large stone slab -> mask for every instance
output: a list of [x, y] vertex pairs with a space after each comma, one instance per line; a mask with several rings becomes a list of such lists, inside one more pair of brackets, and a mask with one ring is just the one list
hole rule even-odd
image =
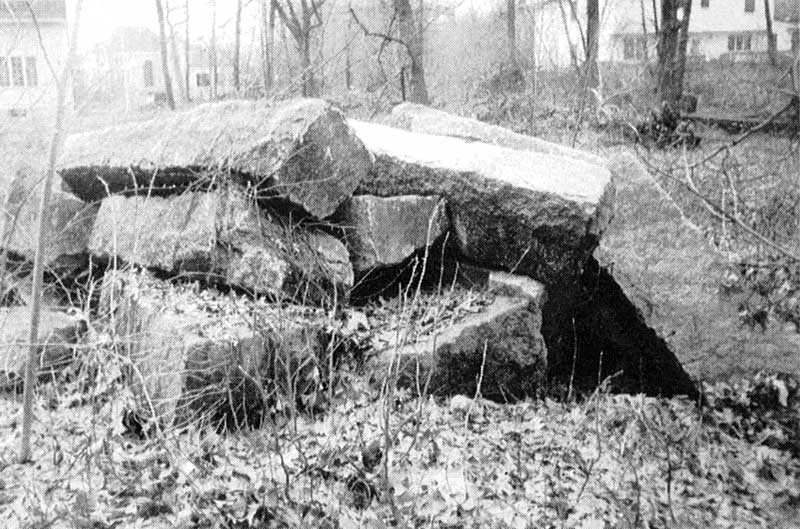
[[96, 201], [110, 194], [139, 189], [142, 193], [173, 194], [194, 187], [207, 187], [230, 177], [239, 182], [252, 184], [262, 193], [281, 197], [318, 218], [327, 217], [348, 197], [365, 176], [371, 160], [361, 144], [350, 132], [340, 111], [319, 99], [298, 99], [275, 104], [259, 101], [235, 101], [202, 105], [189, 110], [165, 114], [146, 122], [128, 123], [103, 130], [74, 135], [67, 138], [59, 169], [63, 181], [68, 189], [85, 201]]
[[93, 228], [90, 249], [97, 256], [109, 259], [116, 257], [125, 262], [175, 275], [201, 275], [209, 279], [260, 294], [287, 299], [320, 303], [345, 299], [353, 283], [353, 273], [346, 247], [334, 237], [320, 232], [309, 232], [300, 227], [286, 227], [261, 214], [256, 206], [241, 189], [231, 187], [207, 192], [189, 192], [171, 197], [113, 196], [103, 200]]
[[350, 253], [355, 273], [360, 275], [379, 267], [398, 265], [417, 251], [431, 245], [446, 233], [449, 226], [444, 201], [436, 196], [409, 195], [383, 198], [370, 195], [360, 195], [352, 198], [343, 204], [336, 215], [336, 221], [342, 228], [344, 239]]
[[608, 222], [613, 202], [613, 188], [609, 171], [600, 166], [559, 156], [521, 151], [455, 138], [414, 133], [386, 126], [350, 120], [350, 126], [377, 159], [369, 177], [360, 184], [356, 193], [387, 197], [408, 194], [437, 195], [446, 198], [453, 231], [464, 255], [482, 265], [526, 274], [546, 284], [557, 284], [579, 277], [584, 262], [594, 249]]
[[390, 115], [385, 119], [384, 123], [391, 126], [419, 133], [456, 137], [469, 141], [476, 141], [494, 145], [526, 151], [565, 157], [597, 165], [606, 166], [606, 160], [591, 153], [515, 132], [509, 129], [453, 114], [415, 103], [403, 103], [394, 107]]
[[541, 332], [542, 310], [546, 297], [544, 286], [527, 277], [495, 272], [490, 277], [491, 301], [479, 312], [469, 314], [453, 323], [445, 321], [421, 336], [402, 333], [388, 333], [375, 339], [382, 349], [376, 356], [374, 367], [378, 379], [399, 374], [399, 382], [415, 391], [441, 395], [454, 394], [475, 395], [479, 388], [481, 396], [500, 401], [514, 400], [541, 394], [546, 386], [547, 350]]
[[186, 424], [196, 421], [223, 422], [229, 427], [259, 424], [267, 406], [315, 395], [326, 364], [322, 360], [326, 351], [326, 322], [323, 312], [300, 307], [280, 306], [245, 301], [225, 295], [199, 291], [188, 286], [173, 286], [141, 273], [117, 272], [105, 275], [101, 292], [100, 315], [114, 331], [121, 350], [131, 361], [132, 370], [126, 375], [136, 398], [138, 414], [143, 418], [159, 420], [163, 425]]
[[[39, 342], [37, 346], [37, 364], [34, 370], [38, 379], [43, 379], [59, 372], [74, 360], [75, 347], [86, 329], [85, 322], [65, 313], [45, 308], [40, 313], [39, 334]], [[30, 309], [26, 307], [15, 307], [11, 308], [0, 308], [0, 389], [19, 389], [23, 387], [25, 368], [29, 351]]]
[[668, 344], [688, 371], [696, 377], [715, 379], [766, 369], [800, 373], [800, 335], [770, 329], [765, 332], [756, 331], [743, 327], [738, 317], [736, 304], [722, 294], [721, 285], [727, 265], [725, 257], [707, 242], [697, 227], [690, 223], [667, 194], [631, 154], [615, 156], [610, 164], [618, 191], [618, 197], [615, 217], [596, 252], [597, 259], [611, 274], [647, 324]]

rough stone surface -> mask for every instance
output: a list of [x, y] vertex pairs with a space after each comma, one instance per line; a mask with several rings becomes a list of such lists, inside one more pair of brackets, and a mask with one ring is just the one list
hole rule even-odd
[[174, 287], [144, 274], [117, 272], [104, 277], [101, 295], [102, 315], [110, 320], [133, 367], [128, 376], [142, 417], [156, 417], [164, 424], [185, 424], [194, 420], [226, 421], [229, 427], [258, 423], [267, 401], [274, 402], [277, 397], [291, 399], [315, 391], [312, 370], [322, 368], [319, 363], [324, 349], [324, 320], [320, 313], [297, 307], [256, 306], [219, 294], [200, 294], [189, 287]]
[[59, 171], [66, 187], [85, 201], [100, 200], [109, 194], [137, 189], [163, 195], [181, 192], [191, 186], [200, 187], [212, 185], [228, 176], [255, 186], [262, 192], [284, 198], [317, 218], [327, 217], [348, 197], [365, 176], [371, 161], [363, 146], [350, 132], [341, 113], [322, 100], [298, 99], [277, 104], [263, 102], [237, 101], [202, 105], [187, 111], [176, 112], [147, 121], [71, 136], [67, 139]]
[[232, 188], [225, 191], [186, 193], [170, 197], [112, 196], [103, 200], [92, 233], [90, 248], [95, 255], [106, 258], [117, 257], [126, 262], [172, 274], [196, 274], [256, 293], [316, 303], [345, 298], [354, 281], [348, 253], [342, 242], [327, 234], [307, 231], [301, 228], [288, 229], [262, 215], [240, 190]]
[[413, 133], [384, 126], [350, 120], [349, 124], [377, 159], [370, 176], [362, 182], [356, 193], [387, 197], [406, 194], [439, 195], [446, 199], [454, 234], [464, 255], [482, 265], [526, 274], [546, 284], [556, 284], [578, 276], [586, 259], [594, 249], [607, 223], [613, 202], [613, 190], [609, 172], [603, 167], [558, 156], [519, 151], [455, 138]]
[[[40, 379], [60, 371], [74, 360], [74, 348], [85, 331], [85, 323], [65, 313], [44, 308], [40, 314], [38, 357], [36, 372]], [[11, 308], [0, 308], [0, 385], [3, 389], [22, 388], [28, 352], [30, 317], [30, 309], [26, 307], [15, 307]]]
[[406, 337], [394, 337], [377, 357], [378, 372], [384, 377], [392, 365], [401, 375], [399, 382], [417, 391], [426, 387], [430, 393], [441, 395], [459, 393], [473, 396], [478, 389], [477, 383], [483, 371], [480, 394], [487, 398], [501, 401], [518, 399], [541, 394], [546, 381], [547, 351], [540, 329], [542, 320], [541, 310], [546, 298], [545, 289], [541, 284], [529, 278], [494, 272], [490, 278], [490, 287], [495, 294], [493, 301], [480, 312], [468, 315], [464, 319], [437, 329], [411, 343]]
[[[656, 321], [647, 318], [642, 322], [636, 310], [653, 311], [649, 306], [662, 301], [650, 298], [643, 290], [653, 286], [668, 298], [684, 296], [687, 290], [697, 290], [698, 284], [680, 280], [681, 274], [693, 273], [698, 277], [709, 274], [708, 249], [701, 245], [683, 256], [686, 262], [675, 261], [674, 256], [697, 242], [697, 232], [684, 224], [656, 220], [663, 215], [671, 219], [676, 212], [664, 208], [663, 196], [653, 198], [654, 187], [643, 186], [647, 191], [640, 196], [638, 192], [631, 193], [629, 179], [620, 178], [616, 162], [612, 170], [614, 188], [618, 189], [615, 204], [615, 217], [603, 235], [597, 253], [603, 266], [610, 264], [602, 259], [609, 244], [618, 247], [622, 268], [641, 271], [643, 275], [622, 282], [622, 291], [617, 284], [619, 267], [613, 266], [601, 271], [593, 260], [585, 263], [578, 290], [564, 284], [552, 288], [545, 309], [544, 333], [548, 345], [551, 376], [562, 382], [572, 383], [583, 389], [593, 388], [599, 381], [612, 376], [612, 386], [621, 389], [658, 395], [687, 394], [696, 396], [697, 390], [671, 350], [676, 344], [662, 340], [671, 335], [658, 328]], [[510, 130], [413, 104], [401, 104], [393, 111], [390, 122], [413, 131], [475, 139], [503, 147], [562, 155], [608, 167], [606, 161], [594, 155], [515, 133]], [[672, 316], [675, 322], [690, 322], [692, 310], [680, 310]], [[669, 277], [648, 276], [651, 263]], [[656, 332], [647, 327], [656, 324]], [[687, 361], [686, 355], [679, 355], [682, 361]]]
[[410, 195], [384, 198], [368, 195], [360, 195], [352, 198], [343, 204], [336, 215], [336, 221], [343, 229], [345, 242], [348, 248], [356, 274], [362, 274], [374, 268], [396, 265], [401, 263], [415, 252], [433, 243], [447, 231], [449, 225], [443, 200], [435, 196]]
[[[70, 264], [77, 258], [86, 256], [91, 228], [98, 208], [94, 206], [88, 206], [76, 197], [66, 192], [54, 191], [51, 196], [48, 211], [48, 239], [45, 245], [45, 261], [52, 269]], [[3, 214], [2, 248], [32, 263], [36, 250], [38, 228], [39, 188], [30, 182], [32, 175], [28, 175], [28, 182], [15, 180], [6, 196]]]
[[415, 103], [403, 103], [395, 107], [385, 121], [387, 125], [419, 133], [447, 136], [461, 138], [465, 140], [482, 142], [503, 147], [544, 154], [561, 156], [603, 166], [607, 165], [605, 159], [590, 153], [519, 133], [503, 127], [456, 115]]
[[726, 267], [725, 257], [708, 243], [697, 228], [688, 221], [668, 195], [630, 154], [614, 157], [610, 165], [618, 192], [615, 217], [596, 252], [597, 259], [610, 273], [650, 327], [667, 342], [683, 365], [693, 376], [713, 379], [742, 374], [760, 369], [772, 369], [800, 373], [800, 336], [771, 329], [764, 333], [751, 331], [740, 324], [735, 304], [721, 293], [721, 283]]

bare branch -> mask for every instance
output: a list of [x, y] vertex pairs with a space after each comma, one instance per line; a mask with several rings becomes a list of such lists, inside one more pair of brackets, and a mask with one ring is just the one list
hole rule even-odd
[[362, 30], [365, 36], [373, 38], [379, 38], [383, 40], [383, 44], [390, 43], [396, 43], [404, 47], [408, 55], [413, 59], [413, 55], [410, 45], [403, 40], [384, 33], [374, 32], [368, 29], [360, 20], [352, 7], [350, 7], [349, 10], [352, 18], [359, 26]]

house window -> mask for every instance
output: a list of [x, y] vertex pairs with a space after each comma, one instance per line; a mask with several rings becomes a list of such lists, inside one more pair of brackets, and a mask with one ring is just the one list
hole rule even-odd
[[746, 13], [753, 13], [755, 10], [755, 0], [745, 0], [745, 7], [744, 9]]
[[25, 63], [26, 79], [27, 86], [34, 87], [38, 85], [38, 75], [36, 59], [35, 57], [26, 57]]
[[645, 55], [646, 40], [645, 40], [644, 36], [625, 36], [623, 39], [623, 56], [625, 60], [643, 60]]
[[210, 82], [210, 75], [207, 73], [196, 73], [196, 87], [209, 87], [211, 83]]
[[728, 42], [728, 50], [732, 52], [735, 51], [751, 51], [752, 47], [752, 36], [748, 34], [746, 35], [729, 35]]
[[710, 0], [701, 0], [701, 7], [704, 8], [708, 8], [710, 3]]
[[10, 77], [8, 67], [8, 59], [4, 57], [0, 57], [0, 87], [6, 87], [10, 86]]
[[143, 67], [144, 87], [154, 87], [154, 77], [153, 62], [150, 60], [145, 60]]
[[24, 86], [25, 82], [23, 64], [22, 57], [11, 57], [11, 72], [12, 82], [14, 86]]
[[634, 42], [633, 38], [629, 37], [624, 37], [623, 42], [623, 56], [625, 60], [631, 60], [635, 58]]
[[701, 42], [699, 38], [693, 38], [691, 41], [690, 55], [698, 55], [700, 54]]
[[791, 33], [791, 51], [796, 52], [800, 50], [800, 31], [795, 29]]

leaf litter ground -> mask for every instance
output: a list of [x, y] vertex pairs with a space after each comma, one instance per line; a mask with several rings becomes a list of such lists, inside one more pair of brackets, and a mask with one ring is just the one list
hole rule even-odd
[[262, 429], [226, 434], [205, 430], [167, 432], [148, 440], [131, 436], [123, 423], [124, 393], [86, 405], [46, 390], [37, 399], [33, 465], [19, 465], [15, 461], [20, 432], [20, 404], [11, 398], [0, 401], [0, 519], [5, 527], [157, 528], [162, 527], [430, 527], [449, 528], [486, 527], [649, 528], [664, 527], [787, 528], [800, 526], [800, 466], [797, 424], [797, 386], [776, 377], [762, 377], [753, 383], [709, 388], [709, 405], [703, 412], [690, 402], [598, 393], [577, 404], [546, 400], [504, 405], [458, 396], [445, 401], [412, 399], [400, 391], [391, 399], [380, 399], [356, 377], [340, 389], [335, 405], [323, 416], [281, 417]]

